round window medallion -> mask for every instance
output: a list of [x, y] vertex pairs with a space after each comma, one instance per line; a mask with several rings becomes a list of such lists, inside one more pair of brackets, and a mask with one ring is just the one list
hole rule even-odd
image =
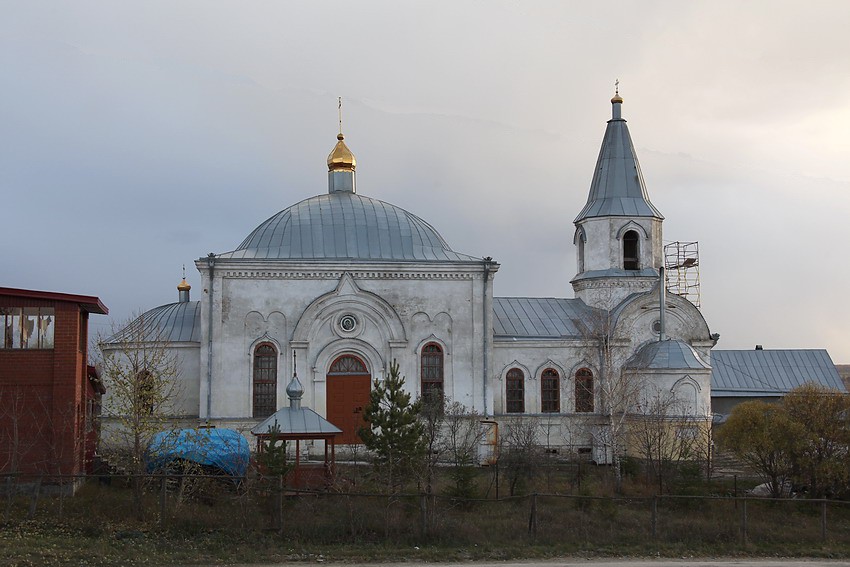
[[342, 331], [347, 332], [351, 332], [355, 330], [357, 326], [357, 320], [355, 316], [351, 314], [344, 314], [339, 320], [339, 326]]
[[652, 324], [652, 330], [657, 334], [659, 334], [661, 330], [661, 321], [659, 320], [655, 320]]

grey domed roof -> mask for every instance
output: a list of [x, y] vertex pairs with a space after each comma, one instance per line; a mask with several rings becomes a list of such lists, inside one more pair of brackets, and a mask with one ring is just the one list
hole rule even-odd
[[454, 252], [434, 228], [422, 219], [394, 205], [350, 192], [341, 191], [316, 196], [300, 202], [274, 215], [259, 226], [233, 251], [218, 256], [224, 258], [322, 259], [335, 260], [406, 261], [480, 261], [480, 259]]
[[189, 301], [167, 304], [151, 309], [143, 314], [104, 342], [108, 345], [114, 345], [119, 343], [140, 342], [200, 342], [200, 301]]
[[632, 369], [710, 369], [709, 365], [704, 362], [692, 347], [680, 340], [664, 340], [649, 343], [640, 349], [636, 355], [626, 362], [625, 367]]

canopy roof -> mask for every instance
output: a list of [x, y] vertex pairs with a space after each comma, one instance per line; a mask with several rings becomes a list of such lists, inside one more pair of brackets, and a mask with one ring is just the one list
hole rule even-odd
[[281, 436], [297, 436], [304, 437], [315, 436], [316, 438], [331, 437], [342, 433], [342, 430], [327, 421], [310, 408], [302, 407], [295, 409], [288, 407], [282, 407], [251, 430], [254, 435], [270, 435], [276, 423], [278, 425]]

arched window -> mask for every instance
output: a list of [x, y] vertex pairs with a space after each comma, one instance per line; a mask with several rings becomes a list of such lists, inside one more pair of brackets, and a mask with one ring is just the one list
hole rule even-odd
[[560, 384], [559, 375], [556, 370], [550, 368], [543, 371], [541, 378], [541, 412], [548, 413], [553, 412], [555, 413], [560, 412]]
[[697, 388], [693, 383], [686, 381], [680, 381], [674, 388], [674, 395], [679, 407], [677, 413], [690, 416], [697, 415], [698, 403], [698, 395]]
[[585, 241], [584, 237], [580, 233], [578, 240], [578, 273], [584, 272], [585, 250]]
[[444, 391], [444, 360], [442, 347], [435, 343], [429, 343], [423, 347], [421, 355], [421, 389], [422, 397], [426, 402], [441, 403], [443, 399]]
[[368, 371], [364, 363], [357, 357], [350, 355], [343, 355], [336, 359], [331, 366], [329, 370], [329, 374], [342, 375], [357, 375], [368, 374]]
[[628, 270], [636, 270], [640, 269], [639, 262], [639, 236], [637, 232], [633, 230], [628, 230], [623, 237], [623, 269]]
[[591, 371], [585, 367], [576, 371], [575, 382], [575, 412], [594, 412], [594, 392], [593, 375]]
[[522, 371], [517, 368], [511, 368], [506, 375], [506, 413], [524, 413], [524, 376]]
[[268, 344], [261, 344], [254, 350], [253, 383], [253, 418], [264, 418], [276, 412], [277, 360], [277, 353], [275, 348]]

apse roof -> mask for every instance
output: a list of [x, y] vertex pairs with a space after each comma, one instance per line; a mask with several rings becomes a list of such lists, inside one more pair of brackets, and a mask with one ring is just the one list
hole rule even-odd
[[142, 314], [121, 330], [106, 340], [104, 344], [112, 344], [128, 342], [200, 342], [200, 301], [195, 301], [173, 303], [156, 307]]
[[613, 118], [608, 122], [597, 162], [586, 205], [575, 219], [576, 223], [587, 218], [608, 216], [653, 217], [663, 220], [663, 216], [650, 201], [626, 121], [620, 117], [621, 97], [612, 98]]
[[592, 327], [598, 311], [588, 306], [579, 299], [510, 297], [493, 297], [494, 329], [495, 338], [545, 338], [584, 337], [588, 328]]
[[812, 382], [845, 392], [845, 387], [835, 366], [826, 350], [822, 349], [730, 350], [715, 350], [711, 351], [712, 371], [712, 397], [773, 396], [782, 395], [807, 382]]
[[633, 369], [668, 370], [693, 370], [710, 369], [709, 365], [705, 363], [691, 346], [680, 340], [669, 339], [660, 341], [654, 341], [645, 345], [631, 358], [627, 362], [623, 367]]
[[220, 254], [219, 258], [250, 259], [289, 259], [332, 260], [481, 262], [478, 258], [455, 252], [431, 225], [410, 212], [388, 203], [351, 192], [341, 191], [311, 197], [277, 213], [257, 227], [234, 251]]

